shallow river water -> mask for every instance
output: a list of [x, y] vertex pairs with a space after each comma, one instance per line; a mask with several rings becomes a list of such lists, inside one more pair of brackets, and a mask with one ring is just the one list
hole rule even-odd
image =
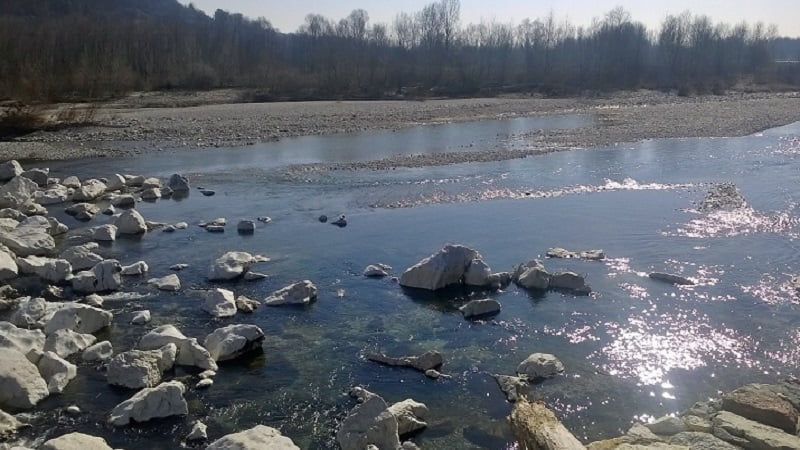
[[[797, 249], [800, 153], [800, 123], [741, 138], [662, 140], [548, 154], [519, 160], [385, 171], [311, 172], [300, 178], [286, 174], [286, 164], [359, 161], [409, 153], [508, 148], [525, 144], [514, 136], [545, 128], [586, 126], [590, 118], [569, 116], [552, 119], [517, 119], [289, 140], [245, 148], [52, 163], [53, 176], [105, 176], [117, 172], [166, 177], [175, 172], [187, 173], [194, 185], [216, 190], [216, 196], [206, 198], [195, 191], [185, 200], [163, 200], [136, 206], [148, 220], [191, 223], [190, 229], [173, 233], [152, 232], [138, 239], [120, 239], [101, 251], [127, 265], [143, 258], [152, 270], [144, 279], [125, 279], [125, 291], [146, 294], [140, 298], [107, 299], [106, 306], [115, 312], [115, 325], [98, 337], [111, 340], [116, 351], [129, 350], [147, 329], [173, 322], [187, 335], [201, 338], [218, 327], [233, 323], [256, 323], [267, 334], [263, 353], [223, 364], [211, 389], [187, 391], [191, 416], [115, 430], [104, 424], [109, 410], [134, 392], [109, 387], [102, 372], [84, 363], [64, 394], [44, 401], [38, 411], [77, 403], [86, 413], [75, 418], [56, 412], [37, 413], [30, 435], [78, 429], [102, 436], [117, 448], [147, 447], [176, 449], [196, 418], [206, 422], [211, 439], [261, 423], [278, 428], [303, 448], [334, 448], [336, 423], [354, 404], [345, 394], [352, 385], [363, 385], [391, 402], [412, 398], [430, 407], [429, 427], [411, 438], [423, 448], [514, 448], [505, 418], [512, 408], [489, 373], [511, 374], [531, 352], [554, 353], [565, 363], [565, 375], [531, 387], [534, 397], [546, 399], [569, 429], [586, 442], [616, 435], [635, 421], [675, 412], [741, 384], [797, 376], [800, 306], [789, 280], [800, 271]], [[495, 271], [507, 271], [557, 245], [573, 250], [604, 248], [607, 261], [544, 260], [548, 270], [569, 269], [585, 275], [594, 293], [583, 298], [556, 292], [532, 293], [513, 286], [496, 293], [455, 290], [433, 293], [407, 292], [391, 281], [363, 278], [364, 266], [381, 261], [394, 267], [393, 276], [450, 242], [477, 248]], [[266, 281], [230, 283], [222, 286], [259, 300], [289, 283], [309, 278], [320, 288], [319, 300], [305, 308], [260, 308], [253, 314], [215, 321], [198, 309], [199, 295], [191, 289], [210, 287], [204, 277], [210, 261], [231, 249], [265, 254], [273, 260], [253, 268], [271, 275]], [[373, 349], [400, 356], [433, 349], [443, 353], [450, 380], [432, 380], [413, 370], [385, 367], [366, 361], [362, 354]], [[734, 182], [748, 203], [735, 211], [700, 213], [695, 208], [715, 182]], [[456, 309], [468, 300], [488, 295], [502, 302], [503, 312], [488, 321], [469, 322]], [[145, 278], [167, 275], [176, 262], [191, 265], [179, 274], [185, 289], [175, 294], [157, 293], [146, 286]], [[649, 271], [675, 272], [696, 280], [696, 286], [678, 288], [646, 278]], [[272, 217], [250, 237], [234, 232], [238, 218]], [[225, 234], [208, 233], [195, 224], [217, 217], [229, 218]], [[126, 325], [133, 311], [150, 308], [154, 320], [144, 328]], [[343, 229], [316, 221], [318, 216], [346, 214], [350, 224]], [[53, 214], [79, 232], [82, 225], [53, 207]], [[109, 220], [100, 215], [89, 226]]]

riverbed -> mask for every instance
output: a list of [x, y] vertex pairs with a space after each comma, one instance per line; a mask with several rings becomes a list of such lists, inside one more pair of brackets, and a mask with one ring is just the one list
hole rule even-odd
[[[580, 129], [593, 123], [592, 115], [564, 116], [460, 123], [332, 136], [303, 137], [228, 149], [40, 163], [56, 177], [78, 175], [81, 179], [124, 172], [164, 178], [175, 172], [186, 174], [193, 185], [215, 190], [210, 198], [194, 190], [188, 198], [136, 204], [147, 220], [172, 223], [186, 220], [191, 228], [173, 233], [151, 232], [139, 238], [121, 238], [100, 252], [125, 264], [145, 260], [151, 272], [141, 279], [125, 279], [124, 290], [142, 295], [110, 297], [104, 305], [115, 313], [115, 324], [97, 337], [111, 340], [116, 351], [131, 349], [148, 328], [175, 323], [186, 335], [201, 338], [220, 326], [235, 323], [255, 323], [267, 334], [263, 352], [222, 365], [212, 389], [187, 392], [190, 415], [116, 430], [105, 424], [109, 410], [134, 392], [107, 386], [103, 372], [83, 362], [63, 396], [53, 396], [36, 407], [26, 438], [53, 436], [75, 429], [105, 438], [114, 447], [177, 448], [196, 418], [207, 423], [211, 439], [261, 423], [278, 428], [302, 448], [335, 448], [335, 425], [353, 405], [346, 392], [359, 384], [393, 402], [412, 397], [430, 407], [429, 427], [410, 438], [423, 448], [514, 448], [505, 418], [512, 408], [490, 374], [511, 374], [531, 352], [553, 353], [565, 363], [565, 375], [531, 387], [532, 396], [545, 399], [572, 432], [585, 442], [617, 435], [633, 422], [666, 415], [748, 382], [775, 382], [797, 372], [800, 310], [791, 280], [800, 270], [797, 248], [800, 151], [800, 122], [744, 137], [667, 139], [544, 154], [520, 159], [426, 167], [393, 167], [387, 170], [313, 170], [314, 164], [349, 164], [379, 159], [487, 150], [514, 151], [529, 144], [519, 137], [544, 130]], [[608, 257], [602, 261], [544, 259], [547, 269], [574, 271], [585, 276], [594, 293], [586, 297], [557, 292], [528, 292], [513, 285], [498, 293], [455, 289], [433, 293], [405, 290], [390, 279], [363, 278], [364, 266], [379, 262], [393, 266], [393, 276], [449, 242], [475, 247], [495, 271], [508, 271], [558, 245], [573, 250], [602, 248]], [[263, 281], [227, 283], [221, 286], [259, 301], [286, 284], [310, 278], [320, 290], [318, 301], [307, 307], [262, 307], [254, 313], [216, 321], [198, 309], [198, 289], [213, 286], [204, 278], [210, 261], [232, 249], [270, 256], [271, 260], [254, 268], [271, 276]], [[395, 356], [437, 349], [446, 358], [442, 371], [454, 378], [434, 381], [415, 371], [376, 365], [362, 356], [375, 349]], [[743, 208], [700, 212], [698, 205], [710, 189], [722, 182], [735, 184], [748, 203]], [[466, 321], [457, 308], [469, 300], [488, 296], [502, 303], [502, 313], [485, 321]], [[190, 264], [180, 275], [183, 291], [168, 295], [148, 288], [145, 279], [168, 274], [175, 263]], [[696, 281], [694, 286], [677, 287], [645, 277], [651, 271], [676, 273]], [[237, 219], [271, 216], [252, 236], [236, 234]], [[53, 206], [51, 213], [79, 234], [81, 227], [105, 224], [105, 216], [84, 225]], [[209, 233], [196, 224], [220, 216], [229, 220], [225, 234]], [[144, 327], [128, 325], [133, 310], [151, 309], [154, 321]], [[342, 229], [316, 220], [345, 214], [349, 224]], [[77, 417], [63, 415], [61, 407], [76, 404], [85, 412]]]

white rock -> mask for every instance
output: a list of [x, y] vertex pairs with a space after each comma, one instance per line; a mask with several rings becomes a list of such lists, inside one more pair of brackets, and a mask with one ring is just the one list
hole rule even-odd
[[159, 349], [155, 350], [133, 350], [121, 353], [110, 359], [107, 364], [107, 379], [109, 384], [135, 389], [157, 386], [161, 381], [163, 372], [172, 369], [177, 355], [177, 346], [173, 343], [169, 343]]
[[196, 421], [193, 425], [191, 430], [189, 434], [187, 435], [186, 440], [191, 441], [206, 440], [208, 436], [207, 435], [207, 426], [200, 421]]
[[4, 182], [12, 179], [21, 175], [24, 171], [21, 165], [15, 160], [9, 160], [0, 164], [0, 181]]
[[76, 405], [71, 405], [64, 409], [69, 414], [74, 415], [78, 415], [82, 412], [80, 408]]
[[72, 266], [67, 260], [61, 259], [54, 259], [34, 256], [30, 256], [26, 258], [17, 258], [17, 265], [21, 273], [26, 274], [35, 275], [47, 281], [54, 283], [59, 283], [72, 278]]
[[208, 349], [210, 354], [215, 361], [223, 361], [236, 358], [248, 352], [259, 348], [264, 338], [264, 332], [257, 326], [253, 325], [237, 324], [217, 329], [206, 337], [203, 344]]
[[23, 354], [27, 354], [32, 350], [36, 350], [43, 351], [45, 342], [45, 334], [40, 330], [29, 330], [17, 327], [13, 324], [9, 322], [0, 322], [0, 349], [6, 349], [15, 350]]
[[121, 426], [128, 425], [131, 421], [138, 422], [145, 422], [155, 418], [161, 418], [176, 415], [188, 415], [188, 406], [183, 396], [185, 389], [184, 385], [177, 381], [161, 383], [156, 387], [143, 389], [127, 400], [116, 406], [111, 413], [109, 422], [115, 426]]
[[175, 228], [179, 230], [184, 230], [188, 228], [188, 223], [186, 222], [179, 222], [175, 224], [174, 223]]
[[144, 311], [139, 311], [135, 313], [131, 321], [132, 324], [138, 325], [142, 325], [150, 322], [151, 318], [151, 314], [149, 310], [142, 310]]
[[417, 402], [412, 399], [407, 399], [389, 406], [388, 411], [397, 419], [398, 425], [398, 434], [402, 436], [411, 432], [427, 427], [425, 420], [429, 412], [427, 407], [424, 403]]
[[19, 222], [24, 220], [28, 217], [21, 212], [15, 209], [9, 208], [0, 208], [0, 218], [6, 218], [15, 220]]
[[161, 198], [161, 192], [159, 188], [153, 187], [155, 188], [150, 188], [143, 191], [141, 194], [142, 199], [145, 200], [149, 201], [156, 200]]
[[229, 317], [234, 316], [237, 310], [234, 293], [231, 291], [224, 289], [213, 289], [205, 293], [205, 298], [200, 308], [215, 317]]
[[69, 188], [73, 189], [77, 189], [81, 187], [81, 183], [78, 177], [74, 176], [70, 176], [65, 178], [62, 182], [63, 185]]
[[285, 287], [279, 290], [274, 292], [264, 300], [265, 304], [269, 306], [276, 306], [288, 304], [301, 304], [305, 305], [315, 300], [317, 296], [317, 288], [310, 280], [305, 280]]
[[19, 269], [17, 265], [13, 256], [8, 253], [4, 251], [0, 250], [0, 281], [6, 281], [17, 277], [19, 273]]
[[73, 364], [65, 360], [53, 352], [47, 352], [39, 353], [35, 351], [28, 354], [28, 360], [35, 359], [34, 363], [36, 364], [40, 374], [47, 384], [48, 389], [51, 394], [63, 392], [69, 382], [77, 376], [77, 367]]
[[84, 221], [88, 221], [93, 219], [99, 211], [98, 207], [92, 204], [88, 203], [77, 203], [65, 209], [65, 213], [69, 215], [74, 216], [77, 220]]
[[121, 271], [121, 275], [126, 276], [135, 276], [142, 275], [148, 272], [149, 267], [145, 261], [139, 261], [127, 266], [122, 266]]
[[477, 317], [500, 313], [501, 307], [500, 303], [492, 299], [480, 299], [478, 300], [472, 300], [460, 308], [460, 310], [463, 314], [465, 318]]
[[123, 234], [144, 234], [147, 230], [146, 221], [140, 213], [134, 209], [130, 209], [125, 211], [119, 216], [116, 218], [115, 223], [118, 228], [118, 233]]
[[246, 271], [243, 277], [244, 281], [255, 281], [267, 278], [269, 276], [263, 273], [251, 271]]
[[41, 450], [112, 450], [105, 440], [99, 437], [92, 436], [76, 432], [73, 432], [47, 441], [42, 445]]
[[47, 218], [49, 225], [48, 233], [52, 236], [59, 236], [64, 234], [69, 231], [69, 227], [66, 225], [60, 222], [56, 219], [52, 217]]
[[200, 389], [205, 389], [211, 387], [214, 383], [213, 379], [207, 378], [203, 379], [201, 379], [195, 386], [195, 388]]
[[123, 189], [126, 185], [126, 180], [121, 174], [115, 174], [107, 178], [109, 179], [106, 184], [106, 191], [114, 191]]
[[20, 257], [33, 256], [45, 256], [51, 254], [55, 249], [55, 242], [47, 229], [42, 229], [30, 227], [19, 227], [11, 232], [0, 233], [0, 244], [5, 245], [10, 250]]
[[229, 252], [216, 259], [209, 269], [207, 278], [211, 281], [225, 281], [234, 279], [239, 277], [249, 270], [250, 266], [256, 262], [255, 258], [251, 254], [244, 252]]
[[367, 277], [384, 277], [388, 275], [388, 272], [381, 267], [377, 265], [369, 265], [363, 270], [363, 275]]
[[74, 290], [81, 293], [91, 293], [118, 290], [121, 284], [121, 280], [120, 275], [121, 267], [118, 261], [114, 260], [106, 260], [95, 265], [91, 271], [83, 271], [76, 274], [72, 280], [72, 285]]
[[62, 307], [55, 312], [44, 328], [45, 334], [49, 335], [58, 330], [63, 329], [68, 329], [80, 333], [85, 333], [92, 334], [111, 325], [113, 317], [113, 313], [87, 305], [75, 303]]
[[148, 280], [148, 284], [153, 286], [160, 290], [165, 291], [175, 292], [180, 290], [181, 286], [179, 278], [176, 274], [171, 274], [161, 278], [153, 278]]
[[546, 271], [541, 261], [535, 260], [518, 267], [514, 275], [514, 281], [520, 286], [527, 289], [532, 289], [545, 290], [549, 288], [551, 275]]
[[550, 278], [549, 287], [553, 289], [564, 289], [587, 295], [591, 290], [585, 283], [585, 278], [573, 272], [560, 272], [553, 274]]
[[187, 264], [181, 263], [179, 264], [175, 264], [169, 267], [170, 270], [179, 271], [183, 270], [189, 267], [189, 265]]
[[81, 352], [90, 346], [96, 341], [96, 337], [90, 334], [85, 334], [77, 333], [71, 330], [65, 329], [60, 329], [47, 336], [44, 346], [44, 351], [51, 351], [64, 358], [76, 353]]
[[19, 421], [12, 415], [0, 410], [0, 438], [5, 437], [14, 433], [20, 428], [21, 428], [25, 425]]
[[38, 191], [33, 195], [36, 202], [43, 206], [64, 203], [70, 198], [69, 192], [67, 187], [59, 184], [48, 187], [50, 188], [44, 191]]
[[248, 298], [244, 296], [238, 296], [236, 299], [236, 307], [239, 312], [252, 313], [262, 304], [257, 301]]
[[27, 328], [41, 328], [44, 323], [41, 322], [48, 312], [48, 308], [54, 306], [49, 304], [42, 298], [35, 298], [25, 297], [18, 300], [18, 304], [16, 309], [9, 319], [9, 321], [18, 327]]
[[74, 201], [84, 202], [93, 201], [105, 193], [106, 189], [106, 185], [100, 181], [95, 179], [91, 179], [83, 182], [81, 187], [75, 190], [72, 197]]
[[104, 301], [103, 297], [96, 294], [89, 294], [84, 297], [82, 301], [84, 304], [98, 308], [102, 308]]
[[520, 375], [525, 375], [529, 381], [534, 381], [553, 377], [563, 372], [564, 368], [563, 364], [553, 354], [533, 353], [518, 366], [517, 371]]
[[442, 250], [424, 259], [404, 272], [400, 279], [400, 285], [407, 287], [431, 290], [436, 290], [451, 285], [460, 284], [472, 260], [481, 258], [480, 254], [475, 250], [459, 245], [446, 245]]
[[37, 403], [48, 396], [49, 392], [46, 382], [40, 375], [36, 366], [32, 363], [21, 353], [15, 350], [7, 349], [0, 349], [0, 371], [0, 407], [27, 409], [33, 408]]
[[116, 226], [111, 224], [106, 224], [104, 225], [98, 226], [90, 229], [91, 234], [91, 238], [96, 241], [102, 241], [104, 242], [115, 241], [118, 230]]
[[150, 350], [157, 349], [169, 343], [174, 343], [178, 349], [176, 360], [177, 365], [198, 367], [202, 369], [217, 370], [217, 365], [207, 350], [199, 344], [195, 338], [189, 338], [184, 335], [173, 325], [163, 325], [152, 330], [142, 337], [137, 348], [144, 350]]
[[262, 425], [258, 425], [254, 427], [240, 432], [227, 435], [211, 443], [205, 450], [259, 450], [263, 449], [276, 450], [300, 450], [290, 438], [283, 436], [277, 429]]
[[398, 449], [400, 445], [398, 433], [398, 422], [394, 415], [390, 412], [386, 403], [381, 397], [364, 390], [361, 396], [363, 402], [355, 406], [342, 422], [336, 435], [336, 439], [342, 450], [364, 450], [370, 443], [381, 449]]
[[93, 252], [100, 247], [97, 243], [92, 242], [86, 244], [70, 247], [61, 252], [61, 258], [66, 259], [72, 266], [73, 270], [84, 270], [93, 268], [97, 264], [103, 261], [103, 257]]
[[471, 286], [487, 286], [491, 284], [491, 269], [482, 259], [473, 259], [470, 263], [464, 275], [463, 284]]
[[108, 341], [103, 341], [93, 345], [85, 349], [82, 354], [82, 359], [88, 362], [105, 361], [113, 356], [113, 349], [112, 344]]
[[34, 198], [35, 193], [38, 189], [38, 185], [33, 181], [25, 177], [17, 176], [0, 188], [0, 208], [14, 208], [19, 209], [29, 202]]
[[130, 194], [123, 194], [117, 196], [112, 199], [111, 203], [113, 207], [126, 208], [135, 206], [136, 200], [134, 196]]

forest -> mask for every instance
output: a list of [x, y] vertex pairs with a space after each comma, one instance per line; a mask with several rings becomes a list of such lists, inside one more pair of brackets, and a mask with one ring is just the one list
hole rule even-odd
[[673, 90], [682, 95], [720, 93], [739, 83], [766, 89], [785, 89], [800, 86], [800, 39], [781, 38], [775, 28], [761, 23], [724, 24], [689, 12], [666, 17], [657, 29], [649, 29], [622, 8], [616, 8], [589, 24], [575, 25], [553, 13], [541, 18], [527, 18], [515, 23], [492, 21], [462, 24], [459, 0], [438, 0], [415, 12], [399, 12], [390, 24], [371, 22], [367, 11], [359, 9], [338, 20], [311, 13], [295, 32], [280, 32], [265, 18], [251, 18], [217, 9], [212, 18], [191, 5], [185, 6], [173, 0], [5, 0], [0, 6], [0, 99], [30, 102], [49, 102], [108, 98], [134, 91], [177, 89], [194, 90], [235, 87], [252, 89], [249, 101], [450, 97], [485, 95], [515, 92], [556, 96], [641, 88]]

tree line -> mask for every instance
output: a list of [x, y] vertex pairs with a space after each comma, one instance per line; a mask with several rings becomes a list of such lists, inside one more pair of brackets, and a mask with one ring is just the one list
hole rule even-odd
[[516, 24], [490, 20], [475, 24], [461, 23], [459, 0], [438, 0], [413, 13], [400, 12], [390, 24], [372, 23], [366, 10], [358, 9], [338, 21], [313, 13], [296, 32], [281, 33], [265, 18], [253, 19], [219, 10], [211, 18], [192, 6], [182, 6], [175, 0], [9, 0], [0, 10], [0, 98], [36, 101], [100, 98], [137, 90], [253, 87], [253, 100], [416, 97], [488, 95], [509, 91], [564, 95], [603, 90], [645, 88], [676, 90], [683, 94], [721, 91], [739, 82], [774, 86], [800, 84], [800, 65], [785, 62], [800, 59], [800, 39], [779, 38], [775, 28], [760, 23], [727, 25], [690, 12], [667, 16], [657, 30], [651, 30], [620, 7], [581, 27], [550, 13], [547, 17], [523, 20]]

